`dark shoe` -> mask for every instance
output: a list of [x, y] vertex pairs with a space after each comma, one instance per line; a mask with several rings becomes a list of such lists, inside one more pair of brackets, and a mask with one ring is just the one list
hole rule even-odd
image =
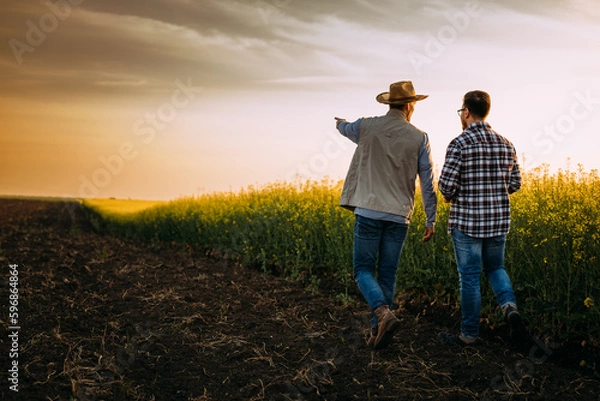
[[506, 320], [510, 328], [510, 338], [513, 343], [520, 343], [526, 341], [528, 337], [528, 333], [521, 316], [516, 307], [512, 305], [510, 305], [505, 308], [504, 315]]
[[380, 349], [386, 347], [392, 341], [395, 330], [400, 326], [400, 322], [390, 310], [388, 306], [384, 305], [374, 310], [374, 313], [377, 319], [378, 324], [377, 331], [377, 335], [373, 343], [375, 349]]
[[459, 335], [453, 335], [445, 332], [441, 332], [438, 334], [438, 338], [443, 345], [452, 346], [456, 346], [461, 348], [466, 346], [470, 346], [478, 344], [477, 340], [470, 341], [466, 339]]

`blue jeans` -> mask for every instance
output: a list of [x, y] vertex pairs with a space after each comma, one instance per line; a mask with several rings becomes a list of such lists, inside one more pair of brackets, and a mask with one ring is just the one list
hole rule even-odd
[[504, 267], [504, 254], [506, 239], [506, 235], [488, 238], [475, 238], [467, 235], [455, 227], [451, 232], [460, 281], [460, 290], [462, 317], [461, 329], [462, 335], [469, 339], [476, 339], [479, 333], [479, 327], [481, 303], [480, 278], [482, 266], [484, 273], [491, 285], [499, 306], [503, 307], [509, 304], [516, 305], [516, 300], [509, 277]]
[[[386, 305], [391, 306], [394, 300], [397, 270], [401, 253], [409, 225], [387, 221], [370, 219], [357, 214], [354, 231], [354, 253], [353, 257], [354, 271], [354, 278], [361, 292], [372, 311], [381, 306]], [[377, 328], [376, 317], [372, 314], [371, 318], [372, 328]]]

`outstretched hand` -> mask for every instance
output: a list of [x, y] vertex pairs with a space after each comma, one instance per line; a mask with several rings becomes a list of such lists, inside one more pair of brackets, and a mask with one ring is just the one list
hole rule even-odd
[[432, 239], [433, 236], [435, 231], [434, 228], [435, 227], [426, 227], [425, 233], [423, 238], [422, 241], [423, 242], [427, 242]]

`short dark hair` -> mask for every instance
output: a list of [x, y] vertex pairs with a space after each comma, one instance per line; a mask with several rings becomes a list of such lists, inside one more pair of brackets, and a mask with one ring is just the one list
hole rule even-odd
[[390, 109], [398, 109], [402, 110], [406, 104], [407, 103], [402, 103], [404, 104], [389, 104]]
[[490, 95], [486, 92], [478, 90], [474, 90], [466, 93], [463, 99], [463, 107], [467, 108], [471, 114], [482, 119], [486, 117], [489, 113], [491, 106], [491, 100]]

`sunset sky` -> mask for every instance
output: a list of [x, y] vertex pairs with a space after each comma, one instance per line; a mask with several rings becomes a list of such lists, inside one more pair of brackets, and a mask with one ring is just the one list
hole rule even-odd
[[333, 116], [349, 119], [384, 114], [388, 109], [374, 98], [398, 80], [412, 80], [418, 93], [430, 96], [418, 104], [411, 122], [429, 134], [436, 167], [440, 170], [447, 144], [462, 131], [457, 113], [464, 92], [481, 88], [492, 96], [491, 126], [514, 143], [526, 169], [548, 162], [555, 169], [582, 164], [586, 170], [600, 169], [600, 2], [589, 0], [426, 1], [219, 0], [5, 0], [0, 7], [0, 150], [0, 195], [169, 199], [286, 180], [328, 177], [343, 179], [355, 146], [337, 134]]

